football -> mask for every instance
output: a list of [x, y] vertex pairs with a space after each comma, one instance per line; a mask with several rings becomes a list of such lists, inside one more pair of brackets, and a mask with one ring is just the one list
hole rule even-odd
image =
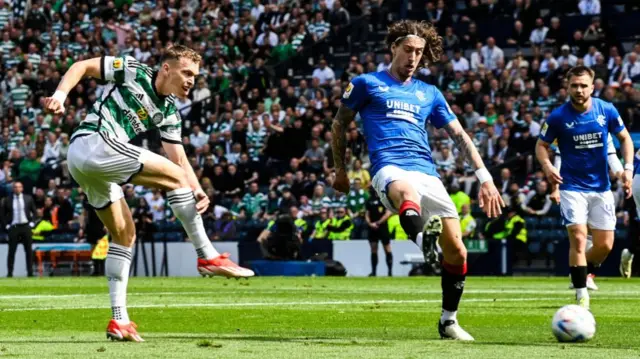
[[596, 323], [594, 318], [590, 311], [577, 305], [566, 305], [558, 310], [555, 314], [552, 321], [552, 332], [559, 342], [578, 342], [587, 341], [593, 338], [596, 330]]

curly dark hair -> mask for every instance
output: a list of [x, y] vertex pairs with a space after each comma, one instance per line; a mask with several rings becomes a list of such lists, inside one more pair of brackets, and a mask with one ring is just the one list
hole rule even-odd
[[388, 27], [388, 33], [385, 41], [390, 48], [392, 44], [401, 42], [407, 35], [415, 35], [423, 38], [426, 42], [422, 58], [423, 65], [427, 65], [439, 61], [441, 56], [443, 53], [443, 41], [442, 37], [438, 35], [437, 29], [430, 23], [425, 21], [403, 20], [393, 24]]

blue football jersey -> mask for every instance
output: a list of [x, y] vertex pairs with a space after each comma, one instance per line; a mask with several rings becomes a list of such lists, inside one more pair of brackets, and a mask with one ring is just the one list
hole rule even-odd
[[363, 123], [364, 134], [368, 147], [372, 165], [370, 170], [372, 178], [383, 166], [392, 165], [408, 171], [418, 171], [429, 175], [438, 176], [437, 170], [434, 164], [426, 130], [427, 120], [437, 128], [441, 128], [450, 122], [457, 119], [441, 92], [434, 86], [415, 79], [402, 83], [385, 70], [378, 72], [360, 75], [354, 78], [343, 94], [342, 104], [359, 113]]
[[607, 142], [610, 133], [615, 135], [624, 129], [624, 124], [615, 107], [611, 104], [596, 98], [592, 98], [592, 108], [584, 113], [577, 112], [570, 103], [566, 103], [557, 108], [550, 114], [541, 131], [540, 138], [544, 141], [550, 143], [557, 139], [558, 147], [562, 155], [562, 163], [560, 174], [563, 178], [563, 182], [560, 186], [560, 190], [568, 190], [584, 192], [603, 192], [610, 189]]

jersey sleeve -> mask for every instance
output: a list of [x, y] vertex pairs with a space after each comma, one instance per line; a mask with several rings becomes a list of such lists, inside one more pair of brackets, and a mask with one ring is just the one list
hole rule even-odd
[[182, 122], [179, 113], [175, 107], [172, 113], [167, 116], [163, 124], [159, 128], [160, 136], [162, 141], [175, 144], [182, 144], [182, 135], [181, 131], [182, 127]]
[[130, 56], [117, 57], [109, 56], [103, 56], [101, 59], [101, 78], [106, 81], [122, 84], [128, 81], [132, 81], [136, 78], [137, 70], [138, 68], [142, 68], [143, 65], [139, 63], [136, 59]]
[[357, 76], [351, 81], [345, 90], [342, 97], [342, 104], [354, 111], [358, 112], [366, 102], [368, 98], [368, 94], [367, 85], [366, 79], [362, 76]]
[[443, 127], [457, 118], [450, 107], [440, 90], [433, 86], [433, 91], [434, 99], [432, 107], [432, 111], [430, 115], [429, 120], [433, 126], [439, 129]]
[[625, 128], [624, 123], [617, 110], [612, 104], [608, 104], [606, 111], [607, 117], [608, 128], [609, 132], [615, 135], [622, 131]]
[[556, 140], [558, 136], [557, 123], [557, 118], [554, 111], [552, 112], [547, 119], [543, 125], [540, 134], [539, 138], [548, 143], [552, 143]]

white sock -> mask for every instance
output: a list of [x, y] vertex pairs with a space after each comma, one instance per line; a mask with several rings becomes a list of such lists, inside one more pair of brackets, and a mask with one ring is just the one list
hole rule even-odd
[[587, 288], [586, 287], [584, 288], [576, 288], [576, 295], [578, 300], [584, 297], [589, 298], [589, 296]]
[[177, 218], [180, 220], [188, 236], [196, 250], [199, 259], [211, 259], [219, 256], [218, 252], [212, 245], [208, 237], [204, 227], [202, 218], [196, 209], [196, 201], [192, 190], [188, 188], [181, 188], [167, 193], [167, 197], [169, 204]]
[[132, 256], [132, 249], [125, 246], [119, 245], [114, 243], [110, 243], [105, 265], [105, 274], [108, 280], [109, 291], [111, 300], [112, 312], [112, 318], [116, 320], [119, 324], [127, 324], [130, 322], [126, 307], [126, 300], [128, 279]]
[[457, 321], [456, 314], [457, 316], [457, 311], [448, 311], [443, 309], [442, 312], [441, 318], [440, 320], [442, 324], [444, 324], [446, 320], [450, 320]]
[[420, 232], [416, 237], [416, 243], [420, 250], [421, 251], [422, 251], [423, 239], [423, 232]]

